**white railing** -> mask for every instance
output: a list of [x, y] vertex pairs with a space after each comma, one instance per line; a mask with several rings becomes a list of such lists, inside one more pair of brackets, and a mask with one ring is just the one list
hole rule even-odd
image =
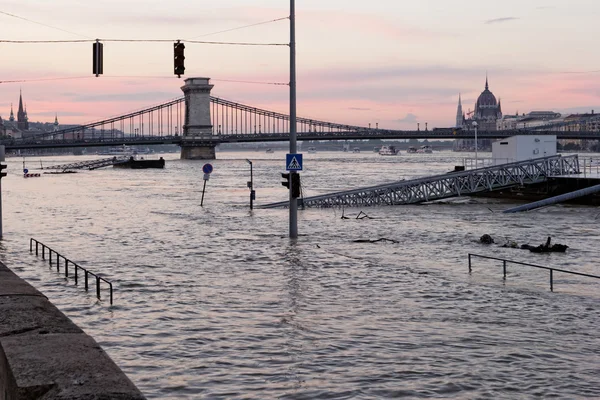
[[511, 158], [463, 158], [463, 165], [466, 170], [470, 170], [480, 168], [484, 168], [488, 167], [516, 162], [516, 160]]
[[584, 176], [595, 174], [596, 175], [600, 175], [600, 157], [583, 157], [579, 156], [580, 163], [580, 167], [582, 172]]

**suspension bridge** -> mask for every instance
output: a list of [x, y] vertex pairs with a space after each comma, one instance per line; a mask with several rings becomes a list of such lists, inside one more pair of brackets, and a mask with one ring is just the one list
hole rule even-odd
[[[188, 78], [182, 88], [184, 96], [164, 103], [125, 114], [49, 133], [16, 139], [2, 139], [0, 143], [8, 150], [75, 147], [174, 144], [182, 146], [182, 158], [210, 159], [215, 157], [215, 147], [221, 143], [275, 142], [289, 140], [290, 122], [287, 114], [262, 109], [209, 95], [213, 86], [208, 78]], [[474, 131], [450, 128], [427, 130], [392, 130], [351, 125], [299, 117], [297, 121], [298, 140], [305, 141], [384, 139], [474, 139]], [[544, 135], [556, 135], [558, 139], [579, 139], [600, 140], [600, 132], [585, 131], [585, 125], [573, 120], [567, 130], [563, 124], [558, 132], [555, 127], [496, 131], [478, 131], [478, 139], [498, 139], [519, 134]]]

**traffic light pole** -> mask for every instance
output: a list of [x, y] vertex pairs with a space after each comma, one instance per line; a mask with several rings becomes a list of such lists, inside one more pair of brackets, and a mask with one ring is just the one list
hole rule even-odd
[[3, 220], [2, 211], [2, 180], [0, 176], [0, 239], [2, 239], [3, 235], [2, 218]]
[[[0, 239], [2, 239], [3, 235], [3, 226], [2, 222], [3, 217], [2, 210], [2, 178], [6, 176], [7, 175], [5, 171], [4, 171], [7, 167], [7, 165], [0, 162]], [[4, 146], [0, 146], [0, 161], [4, 161]]]
[[[290, 154], [296, 154], [297, 148], [296, 113], [296, 51], [295, 28], [295, 0], [290, 0]], [[292, 179], [292, 174], [298, 173], [294, 171], [290, 171], [289, 200], [290, 198], [289, 211], [289, 237], [295, 240], [298, 236], [298, 223], [297, 218], [298, 210], [297, 199], [293, 197], [292, 190], [293, 190]]]

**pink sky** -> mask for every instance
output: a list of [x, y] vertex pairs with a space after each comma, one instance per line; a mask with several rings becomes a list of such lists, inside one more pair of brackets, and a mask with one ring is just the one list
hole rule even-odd
[[[548, 109], [563, 112], [600, 110], [599, 55], [594, 50], [600, 4], [593, 0], [551, 0], [505, 1], [487, 5], [473, 0], [403, 2], [376, 0], [369, 3], [347, 0], [298, 0], [298, 116], [365, 126], [378, 123], [381, 128], [414, 129], [418, 122], [434, 127], [450, 126], [454, 123], [458, 93], [462, 93], [464, 110], [470, 109], [483, 89], [487, 70], [492, 92], [502, 100], [504, 114]], [[38, 44], [0, 44], [0, 81], [23, 80], [27, 82], [0, 83], [0, 117], [7, 119], [12, 102], [17, 107], [19, 92], [22, 88], [31, 121], [53, 121], [56, 112], [62, 124], [82, 123], [125, 113], [179, 97], [183, 81], [172, 75], [172, 43], [123, 43], [105, 43], [105, 75], [95, 79], [91, 74], [91, 43]], [[0, 11], [61, 29], [54, 29], [0, 13], [1, 40], [118, 39], [185, 39], [287, 43], [289, 22], [285, 21], [209, 36], [200, 35], [287, 16], [289, 11], [286, 1], [264, 0], [223, 0], [211, 7], [203, 2], [181, 1], [177, 7], [157, 0], [107, 0], [99, 4], [83, 4], [74, 0], [3, 1]], [[203, 76], [213, 77], [213, 95], [285, 113], [288, 109], [288, 87], [225, 82], [229, 80], [288, 82], [288, 47], [247, 47], [186, 44], [186, 77]], [[52, 81], [35, 81], [44, 78], [78, 78]]]

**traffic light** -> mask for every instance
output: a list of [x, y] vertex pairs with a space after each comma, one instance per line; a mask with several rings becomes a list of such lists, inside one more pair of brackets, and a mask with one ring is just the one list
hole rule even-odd
[[185, 68], [184, 63], [185, 58], [184, 53], [185, 45], [179, 41], [176, 43], [174, 43], [174, 74], [179, 76], [184, 75]]
[[93, 45], [93, 73], [97, 78], [99, 74], [103, 74], [103, 44], [98, 41], [96, 41]]
[[298, 173], [294, 173], [291, 175], [292, 191], [292, 198], [298, 198], [300, 197], [301, 187], [300, 180], [300, 176]]
[[0, 164], [0, 179], [7, 176], [7, 173], [4, 171], [7, 167], [8, 166], [4, 164]]
[[290, 187], [290, 173], [281, 173], [281, 176], [287, 181], [282, 182], [282, 185], [289, 189]]

